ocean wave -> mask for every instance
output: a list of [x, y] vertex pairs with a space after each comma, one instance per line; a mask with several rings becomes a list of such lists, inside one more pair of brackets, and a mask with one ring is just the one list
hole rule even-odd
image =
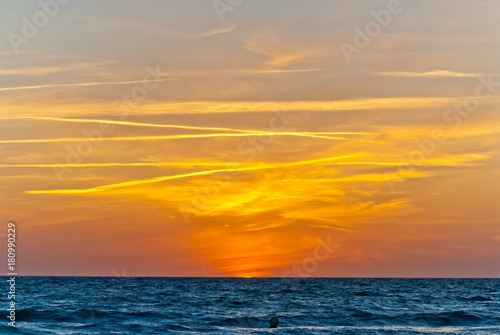
[[486, 302], [490, 302], [494, 300], [488, 297], [480, 296], [474, 296], [472, 297], [463, 297], [460, 299], [467, 301], [473, 301]]
[[359, 291], [352, 293], [352, 295], [357, 296], [381, 296], [381, 294], [377, 292], [369, 291]]
[[[58, 322], [80, 322], [83, 320], [87, 320], [99, 317], [104, 318], [108, 316], [107, 313], [102, 311], [89, 309], [80, 309], [71, 311], [47, 310], [38, 310], [30, 308], [16, 310], [15, 316], [17, 321], [29, 322], [33, 322], [41, 320], [45, 322], [55, 321]], [[5, 318], [8, 314], [3, 313]]]
[[469, 326], [480, 325], [484, 323], [485, 319], [477, 315], [467, 313], [463, 311], [454, 311], [452, 312], [430, 313], [422, 313], [411, 315], [405, 317], [411, 321], [420, 322], [433, 326]]
[[[440, 312], [434, 313], [410, 313], [395, 315], [389, 312], [386, 314], [360, 310], [351, 309], [350, 320], [354, 321], [354, 323], [366, 325], [384, 325], [388, 326], [393, 325], [412, 325], [438, 327], [453, 326], [480, 326], [489, 322], [492, 323], [499, 320], [495, 320], [463, 311]], [[342, 325], [342, 318], [339, 318], [340, 324]]]
[[[268, 328], [270, 317], [276, 315], [280, 321], [278, 332], [283, 335], [310, 334], [374, 334], [393, 335], [436, 334], [483, 335], [500, 334], [500, 280], [439, 280], [435, 279], [417, 280], [395, 279], [302, 279], [294, 282], [277, 279], [244, 279], [120, 278], [62, 278], [55, 281], [53, 278], [31, 277], [20, 280], [19, 292], [25, 292], [16, 311], [17, 333], [42, 335], [49, 334], [107, 334], [118, 332], [124, 335], [149, 334], [196, 334], [200, 333], [223, 334], [269, 334], [277, 332]], [[0, 327], [0, 334], [12, 334], [12, 327]], [[6, 320], [7, 312], [4, 308], [0, 315]], [[106, 297], [101, 294], [101, 287], [106, 287]], [[6, 299], [0, 296], [0, 301], [6, 306]]]
[[268, 322], [267, 318], [248, 316], [241, 317], [223, 318], [223, 319], [210, 322], [209, 325], [215, 326], [226, 327], [230, 326], [237, 327], [256, 327], [266, 325], [266, 323], [268, 327]]

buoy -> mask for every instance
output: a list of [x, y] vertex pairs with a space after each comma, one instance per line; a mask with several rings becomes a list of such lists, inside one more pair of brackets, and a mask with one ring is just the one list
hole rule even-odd
[[272, 318], [271, 316], [270, 323], [270, 328], [277, 328], [279, 323], [279, 319], [275, 316], [273, 316]]

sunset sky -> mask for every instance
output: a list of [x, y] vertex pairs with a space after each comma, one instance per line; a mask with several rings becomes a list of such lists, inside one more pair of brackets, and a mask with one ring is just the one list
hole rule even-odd
[[[17, 262], [20, 275], [234, 276], [385, 277], [500, 277], [500, 2], [484, 0], [402, 1], [294, 0], [87, 1], [6, 1], [0, 3], [0, 202], [0, 221], [17, 223]], [[5, 250], [6, 226], [0, 240]], [[1, 263], [0, 271], [6, 272], [6, 262]]]

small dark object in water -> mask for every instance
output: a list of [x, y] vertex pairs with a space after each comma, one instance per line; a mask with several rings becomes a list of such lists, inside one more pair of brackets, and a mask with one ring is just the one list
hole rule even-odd
[[278, 317], [274, 316], [270, 319], [270, 328], [277, 328], [279, 323]]

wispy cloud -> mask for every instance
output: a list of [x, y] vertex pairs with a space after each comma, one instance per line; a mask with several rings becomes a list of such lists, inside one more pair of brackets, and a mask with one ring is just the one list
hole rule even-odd
[[[295, 136], [334, 140], [359, 140], [343, 137], [336, 137], [320, 135], [316, 135], [313, 133], [304, 133], [296, 132], [298, 133], [284, 132], [257, 132], [255, 133], [225, 133], [203, 134], [173, 135], [143, 136], [113, 137], [103, 137], [101, 141], [145, 141], [168, 140], [184, 139], [207, 138], [234, 137], [247, 137], [251, 136], [255, 137], [268, 136]], [[83, 142], [88, 141], [88, 138], [50, 138], [48, 139], [30, 139], [8, 140], [0, 140], [0, 144], [33, 143], [46, 143], [69, 142]], [[364, 140], [358, 139], [361, 141], [373, 142], [375, 141]]]
[[311, 72], [315, 72], [323, 70], [320, 68], [311, 68], [309, 69], [278, 69], [258, 70], [237, 71], [234, 71], [234, 73], [243, 73], [258, 74], [262, 74], [283, 73], [290, 73]]
[[[209, 101], [175, 102], [153, 102], [140, 104], [131, 109], [129, 115], [160, 114], [202, 114], [256, 112], [272, 112], [279, 106], [285, 106], [288, 112], [298, 111], [303, 112], [322, 112], [360, 110], [404, 110], [434, 108], [446, 108], [453, 105], [456, 101], [457, 97], [423, 97], [364, 98], [347, 100], [299, 101]], [[71, 104], [58, 105], [38, 104], [31, 104], [26, 105], [16, 104], [4, 104], [3, 111], [4, 116], [16, 116], [30, 110], [36, 109], [38, 115], [53, 116], [51, 115], [68, 116], [99, 114], [109, 110], [109, 103]], [[490, 103], [497, 96], [489, 98]]]
[[26, 191], [29, 194], [76, 194], [100, 192], [118, 188], [134, 186], [145, 184], [161, 182], [163, 181], [212, 174], [223, 172], [236, 172], [267, 169], [286, 168], [296, 166], [316, 164], [329, 162], [344, 159], [363, 156], [367, 154], [351, 154], [353, 155], [348, 155], [311, 160], [286, 163], [268, 163], [256, 164], [255, 166], [245, 167], [239, 167], [213, 170], [203, 171], [184, 174], [180, 174], [171, 176], [165, 176], [148, 179], [139, 180], [107, 185], [86, 189], [53, 190]]
[[[117, 125], [162, 128], [173, 128], [191, 130], [220, 131], [225, 131], [233, 133], [192, 134], [180, 135], [137, 136], [121, 137], [106, 137], [101, 140], [108, 141], [138, 141], [181, 139], [208, 138], [226, 137], [269, 136], [286, 136], [305, 137], [321, 139], [338, 140], [353, 140], [374, 143], [378, 142], [364, 139], [341, 137], [336, 135], [366, 135], [366, 132], [281, 132], [261, 130], [249, 130], [229, 128], [211, 127], [202, 127], [145, 123], [122, 121], [105, 120], [83, 119], [77, 119], [46, 117], [19, 116], [17, 117], [4, 117], [4, 119], [29, 119], [53, 121], [84, 123], [101, 123]], [[86, 138], [53, 138], [49, 139], [29, 139], [7, 140], [0, 140], [0, 143], [8, 144], [23, 143], [45, 143], [86, 141]]]
[[[86, 123], [100, 123], [117, 125], [162, 128], [171, 128], [191, 130], [221, 131], [233, 132], [237, 132], [251, 134], [257, 133], [262, 134], [268, 133], [273, 134], [277, 134], [277, 132], [272, 132], [261, 130], [252, 130], [218, 127], [202, 127], [196, 126], [176, 125], [162, 124], [146, 123], [126, 121], [112, 120], [86, 119], [63, 118], [51, 117], [23, 116], [17, 116], [15, 117], [0, 117], [6, 119], [26, 119], [41, 120], [65, 122]], [[365, 132], [301, 132], [296, 134], [328, 135], [350, 135], [369, 134]], [[289, 135], [293, 133], [285, 133]]]
[[62, 65], [44, 66], [32, 66], [21, 68], [0, 68], [0, 75], [42, 75], [54, 73], [71, 71], [78, 70], [84, 70], [89, 71], [89, 68], [93, 67], [97, 67], [111, 64], [116, 62], [110, 61], [102, 61], [98, 62], [83, 62], [66, 64]]
[[375, 72], [375, 74], [380, 75], [386, 76], [407, 77], [478, 77], [484, 75], [481, 73], [471, 73], [457, 72], [446, 70], [433, 70], [435, 71], [421, 72]]
[[311, 57], [316, 56], [317, 50], [304, 46], [284, 42], [279, 40], [276, 35], [271, 32], [261, 32], [256, 34], [251, 38], [246, 40], [246, 48], [251, 52], [265, 56], [268, 60], [264, 64], [275, 67], [283, 67], [288, 66], [291, 64], [303, 63], [311, 60]]
[[215, 35], [227, 33], [231, 32], [235, 30], [235, 25], [233, 24], [225, 24], [215, 29], [199, 34], [195, 35], [191, 35], [190, 37], [195, 38], [201, 38]]
[[[100, 192], [114, 189], [134, 186], [197, 176], [209, 175], [224, 172], [240, 172], [270, 169], [284, 169], [298, 166], [323, 164], [324, 165], [374, 165], [397, 166], [406, 166], [406, 162], [386, 162], [344, 161], [342, 160], [373, 156], [372, 154], [361, 154], [354, 154], [303, 161], [276, 163], [260, 163], [240, 165], [236, 163], [232, 164], [234, 167], [229, 167], [222, 169], [203, 171], [138, 180], [106, 185], [85, 189], [42, 190], [28, 191], [25, 193], [32, 194], [80, 194]], [[484, 155], [476, 155], [472, 159], [459, 154], [457, 158], [450, 157], [433, 159], [426, 162], [427, 165], [446, 166], [478, 166], [474, 163], [470, 163], [471, 160], [482, 159]], [[160, 163], [125, 163], [124, 166], [161, 166]], [[163, 164], [185, 167], [194, 165], [187, 163], [165, 163]], [[380, 176], [369, 175], [364, 177], [379, 182], [383, 180]], [[355, 177], [353, 179], [343, 178], [335, 181], [360, 181]], [[121, 163], [105, 163], [101, 166], [117, 166]], [[81, 164], [61, 164], [57, 166], [77, 166]], [[424, 174], [420, 173], [411, 177], [423, 176]], [[206, 166], [214, 166], [210, 161]], [[202, 164], [196, 163], [196, 165], [204, 165]], [[48, 165], [43, 165], [43, 167], [48, 167]], [[86, 167], [86, 164], [81, 165]], [[96, 164], [93, 166], [100, 166]]]
[[[56, 164], [58, 163], [50, 164], [0, 164], [0, 168], [42, 168], [65, 167], [77, 167], [81, 168], [92, 167], [117, 167], [121, 166], [132, 167], [162, 167], [166, 166], [187, 168], [192, 167], [226, 167], [232, 163], [226, 162], [137, 162], [135, 163], [94, 163], [72, 164]], [[239, 163], [239, 165], [247, 166], [251, 163]]]
[[[98, 82], [78, 83], [56, 84], [35, 85], [31, 86], [10, 87], [6, 87], [0, 88], [0, 91], [26, 90], [46, 88], [59, 87], [82, 87], [87, 86], [110, 85], [117, 85], [132, 84], [148, 82], [143, 80], [137, 80], [133, 81], [129, 81], [109, 82]], [[175, 80], [175, 78], [167, 78], [163, 79], [156, 79], [150, 82], [161, 82]]]

